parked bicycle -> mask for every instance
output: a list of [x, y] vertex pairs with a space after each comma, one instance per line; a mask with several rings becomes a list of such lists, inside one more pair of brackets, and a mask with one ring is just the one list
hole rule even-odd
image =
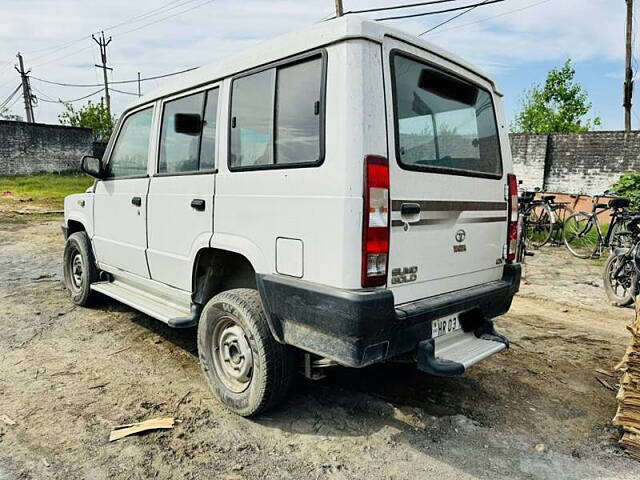
[[523, 263], [526, 256], [533, 256], [533, 253], [528, 251], [529, 235], [529, 231], [532, 227], [530, 220], [530, 212], [529, 208], [535, 197], [535, 192], [530, 192], [524, 191], [518, 198], [518, 236], [517, 259], [518, 263]]
[[625, 247], [616, 247], [605, 264], [603, 272], [603, 281], [606, 293], [608, 297], [615, 306], [626, 306], [632, 304], [638, 289], [637, 285], [638, 277], [637, 261], [638, 247], [640, 244], [640, 215], [636, 214], [629, 219], [627, 223], [629, 246]]
[[548, 243], [552, 240], [558, 244], [562, 243], [564, 226], [567, 216], [574, 213], [568, 202], [555, 202], [556, 195], [542, 195], [540, 199], [534, 199], [537, 192], [523, 192], [530, 197], [524, 211], [524, 216], [529, 227], [526, 231], [526, 237], [530, 245], [535, 248], [540, 248]]
[[[612, 249], [630, 247], [629, 233], [626, 226], [630, 215], [626, 210], [630, 203], [627, 198], [613, 198], [607, 203], [600, 203], [596, 196], [591, 212], [580, 211], [569, 216], [566, 220], [564, 226], [564, 242], [568, 250], [575, 256], [579, 258], [590, 258], [597, 254], [601, 255], [605, 248]], [[612, 209], [610, 222], [607, 230], [603, 234], [598, 215]]]

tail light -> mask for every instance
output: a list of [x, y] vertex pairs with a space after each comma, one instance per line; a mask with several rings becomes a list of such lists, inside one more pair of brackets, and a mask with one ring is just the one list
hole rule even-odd
[[507, 174], [508, 196], [508, 209], [509, 214], [508, 223], [507, 246], [507, 257], [506, 259], [508, 263], [512, 263], [516, 260], [516, 255], [518, 236], [518, 186], [516, 176], [513, 174]]
[[362, 287], [376, 287], [386, 284], [388, 263], [390, 223], [389, 192], [389, 168], [388, 161], [385, 157], [368, 154], [365, 158], [364, 173], [364, 192], [362, 262]]

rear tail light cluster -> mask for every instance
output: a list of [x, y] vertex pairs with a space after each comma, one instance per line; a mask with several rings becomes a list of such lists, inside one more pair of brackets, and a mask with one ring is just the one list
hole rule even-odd
[[506, 259], [508, 263], [513, 263], [516, 258], [516, 254], [518, 238], [518, 185], [516, 177], [514, 174], [507, 174], [508, 196], [508, 224], [507, 247], [507, 257]]
[[362, 262], [362, 287], [376, 287], [386, 284], [388, 263], [390, 223], [389, 192], [389, 168], [388, 161], [385, 157], [368, 154], [365, 158], [364, 173], [364, 192]]

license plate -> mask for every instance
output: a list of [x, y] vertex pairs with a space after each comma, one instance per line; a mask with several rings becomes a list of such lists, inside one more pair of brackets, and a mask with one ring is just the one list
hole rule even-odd
[[455, 314], [450, 316], [438, 319], [432, 321], [432, 338], [437, 338], [446, 335], [462, 328], [458, 320], [458, 316], [459, 315]]

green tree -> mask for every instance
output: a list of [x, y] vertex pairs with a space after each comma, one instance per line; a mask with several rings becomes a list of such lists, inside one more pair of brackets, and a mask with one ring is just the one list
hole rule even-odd
[[116, 117], [109, 114], [106, 106], [102, 103], [93, 103], [89, 100], [87, 104], [76, 110], [72, 104], [65, 104], [66, 110], [57, 117], [62, 125], [67, 125], [88, 128], [92, 130], [95, 141], [104, 142], [108, 141], [116, 121]]
[[580, 84], [575, 81], [575, 70], [572, 65], [571, 59], [568, 59], [560, 69], [552, 69], [548, 74], [544, 85], [535, 84], [526, 92], [522, 102], [521, 112], [517, 115], [511, 129], [515, 132], [538, 133], [559, 133], [584, 132], [601, 125], [601, 119], [597, 117], [590, 119], [583, 118], [591, 111], [592, 105], [588, 100], [588, 96]]

